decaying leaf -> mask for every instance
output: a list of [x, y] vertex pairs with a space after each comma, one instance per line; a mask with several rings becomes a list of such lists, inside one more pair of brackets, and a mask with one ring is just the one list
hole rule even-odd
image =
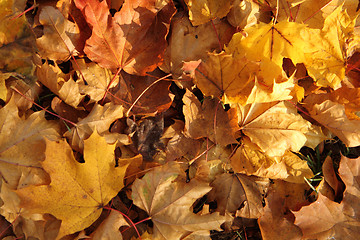
[[119, 167], [115, 168], [115, 160], [114, 153], [115, 145], [108, 145], [104, 139], [95, 132], [85, 141], [84, 154], [85, 163], [82, 164], [76, 161], [68, 144], [64, 141], [56, 142], [47, 140], [47, 144], [45, 153], [46, 158], [42, 165], [46, 172], [50, 175], [51, 181], [50, 185], [32, 186], [15, 191], [21, 197], [21, 207], [26, 211], [34, 213], [50, 213], [62, 221], [57, 239], [85, 228], [91, 224], [100, 216], [101, 208], [107, 204], [120, 190], [123, 186], [123, 179], [129, 160], [119, 159]]

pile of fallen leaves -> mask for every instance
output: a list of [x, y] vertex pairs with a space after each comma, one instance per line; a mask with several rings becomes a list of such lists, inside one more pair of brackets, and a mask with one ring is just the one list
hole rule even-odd
[[[324, 150], [325, 143], [341, 141], [347, 150], [360, 145], [360, 24], [358, 0], [147, 0], [53, 0], [49, 1], [1, 0], [0, 5], [0, 149], [0, 232], [3, 239], [217, 239], [310, 239], [357, 239], [360, 233], [360, 158], [349, 158], [342, 155], [335, 161]], [[300, 153], [304, 148], [316, 149], [317, 155], [307, 156]]]

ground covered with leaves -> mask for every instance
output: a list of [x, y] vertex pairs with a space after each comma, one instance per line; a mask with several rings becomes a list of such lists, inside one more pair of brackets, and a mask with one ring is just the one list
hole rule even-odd
[[0, 7], [0, 233], [1, 239], [170, 239], [275, 239], [357, 239], [360, 234], [360, 25], [358, 0], [101, 0], [1, 0]]

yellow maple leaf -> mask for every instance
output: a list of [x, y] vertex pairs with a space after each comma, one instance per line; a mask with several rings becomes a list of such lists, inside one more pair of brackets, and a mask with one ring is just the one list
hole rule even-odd
[[33, 186], [15, 191], [21, 199], [21, 206], [25, 212], [36, 213], [49, 213], [62, 221], [57, 239], [69, 234], [82, 230], [89, 226], [100, 216], [102, 209], [120, 190], [123, 186], [123, 180], [129, 161], [128, 159], [120, 159], [119, 163], [120, 167], [115, 167], [115, 158], [114, 153], [115, 145], [108, 145], [104, 139], [95, 132], [85, 142], [84, 158], [86, 163], [80, 163], [75, 160], [71, 149], [65, 141], [56, 142], [47, 141], [46, 153], [46, 160], [42, 163], [43, 167], [50, 176], [51, 180], [50, 185]]
[[257, 61], [261, 61], [265, 59], [269, 59], [282, 69], [283, 59], [285, 57], [290, 58], [294, 64], [304, 62], [305, 58], [303, 49], [308, 47], [309, 44], [300, 37], [302, 33], [306, 29], [306, 25], [292, 22], [283, 21], [275, 24], [271, 23], [267, 24], [261, 23], [246, 29], [247, 36], [245, 37], [240, 33], [235, 33], [227, 48], [227, 52], [230, 52], [241, 55], [245, 53], [246, 57], [251, 60]]
[[323, 30], [313, 29], [309, 29], [303, 32], [302, 37], [305, 40], [312, 46], [308, 48], [304, 48], [306, 59], [304, 62], [307, 68], [309, 75], [315, 80], [317, 85], [323, 87], [331, 87], [335, 89], [340, 87], [341, 82], [345, 76], [346, 65], [347, 59], [350, 53], [346, 50], [348, 45], [352, 40], [355, 23], [355, 19], [352, 19], [340, 5], [332, 14], [330, 14], [325, 20]]
[[231, 7], [234, 0], [194, 0], [185, 0], [186, 3], [189, 9], [189, 18], [193, 25], [195, 26], [206, 23], [207, 22], [216, 18], [221, 18], [226, 16], [230, 10]]

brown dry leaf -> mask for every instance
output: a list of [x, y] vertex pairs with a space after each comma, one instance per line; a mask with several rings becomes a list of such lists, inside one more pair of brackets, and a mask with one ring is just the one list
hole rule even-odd
[[333, 201], [337, 201], [342, 198], [342, 194], [345, 188], [344, 184], [337, 178], [333, 162], [330, 156], [327, 156], [322, 166], [323, 177], [324, 176], [323, 180], [319, 185], [319, 190], [321, 194], [325, 196], [329, 199]]
[[[137, 179], [132, 186], [132, 197], [134, 204], [143, 209], [148, 213], [154, 225], [153, 239], [179, 239], [193, 233], [203, 237], [209, 235], [209, 230], [221, 230], [220, 225], [225, 221], [225, 217], [219, 216], [218, 213], [199, 215], [193, 213], [191, 207], [195, 201], [211, 190], [208, 184], [195, 180], [185, 183], [185, 179], [184, 172], [182, 172], [178, 163], [171, 162], [163, 166], [155, 169], [148, 173], [141, 179]], [[181, 180], [176, 180], [179, 176]]]
[[122, 118], [124, 115], [124, 108], [120, 105], [115, 105], [112, 103], [107, 103], [103, 106], [96, 104], [95, 105], [89, 114], [78, 122], [76, 124], [72, 129], [63, 135], [68, 138], [71, 146], [76, 150], [82, 152], [84, 145], [84, 140], [88, 138], [95, 130], [102, 136], [108, 137], [107, 141], [112, 144], [117, 140], [121, 140], [121, 142], [129, 144], [129, 137], [125, 135], [121, 134], [113, 133], [109, 133], [109, 128], [112, 123], [116, 120]]
[[164, 112], [166, 110], [171, 106], [174, 96], [169, 90], [171, 83], [172, 82], [164, 80], [162, 81], [158, 81], [159, 78], [164, 77], [163, 73], [157, 69], [151, 73], [147, 76], [136, 76], [128, 74], [125, 72], [120, 72], [120, 80], [119, 84], [110, 90], [110, 94], [108, 95], [112, 102], [123, 105], [128, 109], [137, 100], [136, 104], [132, 107], [130, 114], [153, 115], [156, 113]]
[[41, 56], [48, 59], [66, 61], [72, 56], [77, 56], [79, 52], [76, 49], [80, 36], [80, 30], [76, 24], [66, 19], [59, 10], [50, 6], [46, 6], [41, 9], [39, 16], [39, 20], [40, 24], [44, 27], [44, 35], [36, 40], [37, 45], [39, 49]]
[[[258, 220], [259, 225], [262, 237], [263, 240], [276, 240], [280, 239], [295, 240], [301, 239], [302, 234], [300, 228], [294, 225], [294, 217], [292, 213], [286, 208], [286, 198], [282, 195], [277, 192], [273, 191], [269, 191], [268, 195], [265, 199], [265, 203], [266, 203], [263, 214]], [[285, 193], [288, 194], [288, 192]]]
[[60, 137], [58, 131], [58, 127], [55, 123], [48, 121], [44, 118], [45, 112], [36, 112], [27, 117], [19, 117], [19, 112], [12, 99], [8, 104], [0, 110], [0, 165], [2, 178], [7, 182], [12, 189], [22, 188], [30, 184], [40, 184], [48, 181], [48, 177], [42, 168], [41, 163], [45, 157], [44, 155], [45, 145], [44, 137], [54, 140], [58, 140]]
[[96, 102], [101, 100], [105, 94], [108, 87], [111, 88], [116, 86], [118, 82], [118, 78], [115, 79], [109, 87], [109, 85], [112, 80], [114, 76], [112, 75], [110, 70], [102, 68], [94, 62], [86, 63], [84, 59], [80, 59], [72, 64], [77, 72], [78, 78], [81, 79], [77, 81], [78, 86], [80, 92], [84, 95], [89, 95], [90, 99], [89, 103]]
[[235, 136], [235, 132], [239, 129], [236, 120], [236, 113], [235, 109], [230, 109], [229, 111], [225, 112], [219, 100], [205, 98], [201, 105], [198, 100], [193, 93], [191, 93], [188, 89], [183, 98], [184, 105], [183, 110], [185, 117], [185, 134], [190, 137], [196, 139], [204, 137], [208, 137], [212, 141], [221, 145], [224, 146], [234, 143], [237, 143]]
[[359, 213], [360, 205], [360, 188], [359, 184], [360, 168], [359, 162], [360, 158], [354, 159], [350, 159], [342, 156], [339, 170], [339, 174], [346, 186], [343, 199], [341, 203], [337, 203], [330, 200], [320, 193], [316, 202], [313, 203], [308, 206], [301, 208], [301, 210], [297, 212], [293, 212], [296, 218], [295, 224], [299, 226], [303, 233], [303, 238], [308, 239], [327, 239], [331, 238], [340, 239], [357, 239], [360, 233]]
[[258, 150], [253, 148], [252, 146], [244, 141], [241, 145], [231, 157], [230, 159], [231, 165], [234, 171], [238, 173], [243, 173], [249, 175], [253, 175], [266, 178], [277, 179], [282, 179], [289, 182], [300, 183], [304, 183], [304, 178], [310, 178], [314, 176], [310, 168], [308, 167], [307, 162], [298, 157], [297, 155], [289, 151], [285, 152], [283, 156], [279, 157], [270, 157]]
[[192, 24], [195, 26], [203, 24], [216, 18], [222, 18], [226, 16], [230, 10], [231, 7], [234, 0], [185, 0], [186, 5], [187, 4], [189, 11], [189, 18]]
[[122, 240], [123, 238], [121, 233], [120, 232], [119, 228], [122, 226], [128, 226], [128, 224], [125, 219], [123, 215], [116, 211], [112, 211], [109, 215], [100, 225], [90, 236], [92, 239], [113, 240]]
[[200, 59], [205, 59], [207, 56], [207, 52], [209, 52], [219, 48], [219, 40], [221, 44], [227, 44], [230, 40], [234, 31], [232, 27], [225, 21], [215, 20], [213, 22], [216, 32], [211, 22], [194, 27], [190, 22], [187, 15], [183, 12], [179, 12], [173, 17], [171, 24], [171, 35], [169, 41], [169, 45], [166, 50], [164, 56], [164, 61], [160, 68], [164, 71], [169, 73], [171, 72], [175, 78], [182, 76], [182, 67], [184, 62], [194, 61]]
[[301, 147], [305, 145], [314, 148], [322, 141], [326, 139], [320, 128], [312, 125], [298, 114], [296, 109], [290, 102], [281, 102], [277, 103], [251, 104], [242, 107], [241, 105], [237, 105], [238, 115], [238, 120], [242, 133], [249, 137], [252, 143], [256, 144], [263, 152], [272, 157], [285, 155], [284, 154], [286, 150], [299, 151]]
[[349, 120], [345, 113], [345, 109], [344, 105], [334, 102], [330, 100], [326, 100], [321, 103], [311, 102], [311, 100], [305, 100], [306, 105], [305, 106], [308, 110], [311, 117], [327, 128], [349, 147], [355, 147], [360, 145], [360, 120], [358, 119]]
[[65, 141], [55, 142], [47, 140], [46, 153], [46, 159], [42, 164], [47, 173], [50, 175], [51, 181], [50, 185], [32, 186], [15, 191], [21, 199], [21, 206], [25, 212], [34, 213], [49, 213], [62, 221], [57, 239], [84, 229], [89, 226], [100, 216], [102, 209], [120, 190], [123, 186], [123, 180], [127, 166], [131, 159], [119, 159], [119, 167], [115, 168], [115, 158], [114, 153], [115, 145], [108, 145], [105, 140], [96, 133], [94, 133], [85, 141], [84, 154], [85, 163], [82, 164], [76, 161], [70, 147]]
[[166, 1], [160, 2], [153, 0], [148, 0], [134, 1], [130, 0], [125, 2], [119, 12], [115, 13], [114, 18], [111, 15], [106, 1], [91, 0], [91, 1], [78, 0], [74, 3], [83, 13], [86, 20], [92, 29], [92, 35], [86, 42], [84, 51], [90, 59], [105, 68], [114, 69], [120, 68], [130, 74], [146, 75], [144, 74], [153, 70], [160, 64], [166, 45], [166, 37], [168, 33], [169, 24], [172, 17], [175, 12], [175, 8], [172, 1]]
[[224, 216], [226, 212], [235, 213], [236, 211], [236, 216], [247, 218], [258, 218], [261, 214], [263, 210], [262, 202], [267, 190], [269, 183], [268, 179], [251, 176], [247, 176], [243, 174], [234, 174], [224, 173], [217, 176], [215, 180], [210, 184], [213, 188], [208, 197], [210, 201], [216, 200], [217, 204], [217, 211]]
[[53, 65], [46, 62], [45, 63], [37, 66], [36, 71], [36, 75], [38, 76], [38, 80], [48, 88], [66, 103], [76, 109], [85, 96], [80, 93], [79, 85], [72, 78], [71, 74], [67, 74], [63, 73], [59, 67], [54, 61]]

